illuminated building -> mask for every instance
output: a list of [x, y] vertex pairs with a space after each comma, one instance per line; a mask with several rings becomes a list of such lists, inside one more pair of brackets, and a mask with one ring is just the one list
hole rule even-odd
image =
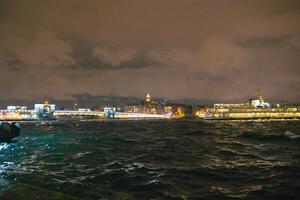
[[78, 104], [76, 102], [73, 106], [73, 110], [78, 110]]
[[185, 112], [186, 112], [184, 107], [180, 106], [177, 107], [176, 116], [179, 118], [185, 117]]
[[126, 105], [122, 106], [122, 109], [124, 112], [131, 113], [149, 114], [154, 115], [167, 115], [174, 118], [184, 117], [186, 114], [184, 113], [188, 110], [185, 105], [172, 104], [167, 101], [166, 100], [161, 102], [155, 101], [151, 98], [150, 94], [148, 93], [145, 98], [140, 104], [136, 104]]
[[10, 111], [22, 111], [27, 110], [27, 107], [25, 106], [7, 106], [7, 110]]
[[125, 105], [122, 107], [124, 112], [133, 113], [141, 113], [141, 105], [139, 104], [133, 104], [129, 105]]
[[49, 104], [48, 101], [46, 101], [42, 104], [35, 104], [34, 106], [34, 110], [36, 113], [38, 119], [54, 119], [53, 115], [55, 111], [55, 105], [53, 104]]
[[115, 118], [116, 112], [116, 108], [112, 107], [108, 107], [104, 108], [104, 114], [105, 118]]

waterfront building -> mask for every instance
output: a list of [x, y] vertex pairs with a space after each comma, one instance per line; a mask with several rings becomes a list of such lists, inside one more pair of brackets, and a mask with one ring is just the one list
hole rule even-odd
[[116, 108], [112, 107], [105, 107], [104, 110], [104, 114], [105, 118], [115, 118], [116, 112]]
[[121, 110], [124, 112], [133, 113], [141, 113], [141, 104], [128, 104], [130, 105], [126, 105], [122, 106]]
[[7, 106], [7, 111], [22, 111], [27, 110], [27, 107], [25, 106], [19, 106], [9, 105], [11, 106]]
[[35, 104], [34, 107], [34, 111], [35, 111], [37, 116], [35, 116], [39, 119], [52, 119], [54, 118], [53, 115], [55, 111], [55, 105], [53, 104], [49, 104], [48, 101], [43, 102], [45, 103], [39, 104]]

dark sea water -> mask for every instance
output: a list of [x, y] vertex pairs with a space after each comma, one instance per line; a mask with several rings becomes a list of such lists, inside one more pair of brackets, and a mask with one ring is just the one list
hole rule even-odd
[[22, 124], [22, 135], [9, 144], [0, 143], [0, 199], [207, 199], [211, 200], [222, 199], [300, 199], [300, 122], [201, 122], [194, 120], [171, 121], [173, 120], [137, 121], [96, 121], [74, 122], [57, 122], [51, 125]]

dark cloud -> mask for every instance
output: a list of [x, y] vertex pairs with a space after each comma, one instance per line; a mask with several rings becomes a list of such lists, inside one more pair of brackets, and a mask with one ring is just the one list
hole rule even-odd
[[141, 98], [131, 97], [123, 97], [117, 96], [113, 94], [109, 96], [97, 95], [93, 95], [88, 93], [85, 93], [81, 94], [72, 94], [72, 96], [74, 100], [74, 102], [78, 103], [81, 106], [88, 106], [107, 105], [117, 105], [124, 104], [130, 103], [128, 104], [140, 103], [142, 99]]
[[291, 37], [292, 36], [281, 36], [277, 37], [259, 37], [242, 39], [239, 41], [238, 42], [241, 46], [246, 48], [261, 47], [271, 46], [272, 47], [283, 47], [287, 46]]
[[256, 93], [255, 89], [260, 88], [271, 99], [287, 99], [299, 101], [300, 77], [299, 59], [300, 45], [300, 3], [296, 0], [234, 1], [188, 0], [155, 0], [151, 1], [141, 0], [92, 0], [85, 2], [78, 0], [43, 1], [33, 0], [1, 0], [0, 5], [0, 91], [0, 99], [22, 98], [27, 99], [37, 99], [47, 96], [62, 100], [76, 98], [70, 94], [82, 94], [87, 93], [93, 96], [106, 96], [112, 94], [127, 96], [143, 97], [149, 91], [152, 95], [175, 99], [210, 99], [218, 101], [240, 99]]
[[21, 71], [21, 69], [25, 66], [27, 66], [27, 64], [23, 61], [16, 55], [12, 54], [6, 54], [8, 55], [3, 55], [2, 58], [4, 60], [5, 66], [2, 67], [7, 67], [8, 70], [11, 70], [17, 72]]

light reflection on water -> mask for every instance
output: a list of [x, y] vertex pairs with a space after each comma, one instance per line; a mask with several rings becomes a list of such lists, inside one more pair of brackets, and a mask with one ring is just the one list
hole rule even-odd
[[[201, 198], [206, 199], [227, 198], [246, 198], [250, 197], [254, 199], [288, 197], [292, 199], [297, 197], [299, 184], [300, 141], [298, 137], [300, 128], [300, 122], [275, 122], [253, 123], [249, 122], [203, 123], [196, 121], [104, 121], [100, 122], [62, 123], [51, 124], [52, 127], [24, 124], [22, 128], [22, 135], [10, 144], [0, 144], [0, 185], [4, 196], [13, 198], [25, 192], [42, 190], [46, 198], [52, 199], [55, 191], [66, 197], [97, 199], [103, 198], [116, 199], [123, 197], [129, 199], [169, 198], [178, 199]], [[276, 193], [282, 185], [286, 188], [286, 193]]]

